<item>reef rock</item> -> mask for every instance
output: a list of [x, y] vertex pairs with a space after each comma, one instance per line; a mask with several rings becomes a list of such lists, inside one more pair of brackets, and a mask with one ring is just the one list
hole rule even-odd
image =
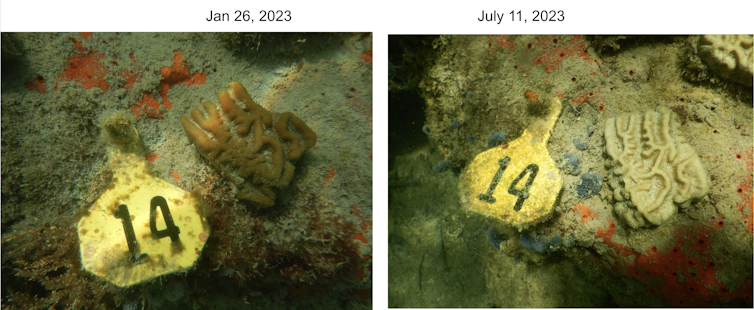
[[662, 107], [657, 112], [649, 111], [643, 114], [636, 113], [608, 119], [605, 125], [606, 150], [609, 157], [606, 164], [611, 170], [609, 174], [609, 183], [613, 191], [615, 213], [633, 228], [661, 224], [677, 213], [678, 206], [688, 207], [692, 200], [705, 196], [709, 192], [710, 182], [707, 173], [695, 151], [686, 141], [685, 137], [681, 135], [678, 122], [669, 109]]
[[[317, 140], [316, 134], [299, 118], [290, 112], [272, 113], [255, 103], [241, 83], [234, 82], [229, 84], [229, 88], [218, 94], [219, 105], [205, 101], [204, 108], [207, 114], [198, 109], [193, 109], [191, 113], [192, 120], [184, 116], [181, 122], [188, 136], [195, 144], [201, 153], [214, 167], [223, 172], [223, 176], [238, 187], [237, 199], [254, 202], [258, 207], [272, 207], [275, 202], [276, 191], [288, 186], [293, 176], [295, 162], [300, 159], [304, 152], [315, 145]], [[238, 103], [244, 104], [244, 109]]]
[[751, 87], [752, 83], [754, 68], [754, 59], [753, 52], [754, 36], [750, 35], [705, 35], [700, 37], [698, 45], [698, 51], [701, 58], [711, 67], [709, 68], [721, 77], [741, 84], [745, 86]]

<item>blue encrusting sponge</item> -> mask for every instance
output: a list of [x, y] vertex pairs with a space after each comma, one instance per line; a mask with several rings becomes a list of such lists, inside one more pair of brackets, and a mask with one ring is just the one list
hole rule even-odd
[[586, 198], [590, 197], [600, 192], [602, 187], [602, 178], [601, 174], [597, 172], [593, 174], [589, 173], [584, 173], [581, 177], [579, 182], [576, 186], [576, 189], [579, 196]]
[[576, 154], [572, 153], [566, 153], [562, 156], [566, 161], [564, 168], [565, 172], [569, 174], [576, 175], [580, 174], [581, 170], [580, 162], [580, 158]]
[[453, 161], [449, 160], [443, 160], [439, 162], [433, 167], [433, 169], [434, 171], [439, 173], [444, 171], [448, 168], [454, 166]]
[[508, 239], [506, 235], [500, 236], [498, 233], [495, 228], [490, 227], [487, 232], [487, 237], [489, 242], [499, 251], [503, 252], [500, 247], [500, 243]]
[[555, 251], [562, 241], [562, 237], [559, 235], [555, 235], [552, 239], [548, 240], [543, 234], [537, 234], [533, 237], [529, 232], [525, 231], [521, 233], [520, 242], [522, 246], [538, 253], [550, 252]]
[[487, 143], [486, 148], [489, 148], [500, 142], [504, 141], [506, 139], [506, 135], [503, 131], [497, 132], [493, 131], [488, 139]]

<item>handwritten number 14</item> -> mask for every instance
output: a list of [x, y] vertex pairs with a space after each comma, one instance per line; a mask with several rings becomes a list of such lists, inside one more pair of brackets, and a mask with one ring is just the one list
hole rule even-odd
[[[519, 211], [526, 199], [530, 197], [529, 190], [538, 172], [539, 167], [535, 164], [529, 164], [513, 181], [508, 189], [508, 193], [518, 197], [518, 198], [514, 206], [514, 211]], [[504, 172], [511, 160], [509, 156], [506, 157], [498, 161], [499, 168], [491, 182], [486, 193], [478, 195], [478, 199], [490, 203], [495, 203], [496, 199], [492, 196]], [[521, 190], [516, 188], [517, 185], [526, 174], [530, 174]]]

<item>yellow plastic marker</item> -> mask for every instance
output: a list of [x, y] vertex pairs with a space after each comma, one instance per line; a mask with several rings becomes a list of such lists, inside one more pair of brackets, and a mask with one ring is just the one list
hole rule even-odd
[[522, 229], [546, 219], [552, 210], [563, 183], [560, 173], [548, 151], [546, 145], [556, 121], [561, 111], [561, 103], [556, 96], [552, 101], [545, 118], [534, 121], [519, 138], [505, 145], [499, 146], [478, 154], [462, 174], [459, 181], [459, 188], [462, 206], [467, 210], [496, 218], [509, 225]]
[[[112, 146], [108, 148], [113, 174], [113, 182], [77, 224], [82, 262], [85, 269], [121, 287], [127, 287], [166, 274], [184, 270], [194, 265], [209, 235], [209, 225], [201, 214], [199, 200], [189, 193], [155, 176], [150, 172], [142, 155], [137, 155], [138, 135], [130, 122], [120, 118], [120, 131], [108, 129]], [[127, 136], [116, 136], [120, 132]]]

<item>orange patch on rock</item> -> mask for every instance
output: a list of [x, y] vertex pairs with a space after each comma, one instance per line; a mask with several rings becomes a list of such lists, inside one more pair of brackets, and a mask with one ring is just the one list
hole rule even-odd
[[151, 153], [145, 155], [146, 160], [151, 163], [152, 161], [153, 163], [156, 159], [161, 158], [161, 157], [155, 154]]
[[368, 240], [361, 234], [357, 234], [359, 233], [355, 234], [354, 239], [356, 239], [364, 243], [368, 243]]
[[372, 221], [368, 219], [365, 219], [361, 214], [356, 205], [354, 205], [353, 204], [351, 213], [355, 215], [359, 220], [361, 222], [360, 226], [361, 230], [366, 232], [366, 230], [371, 228], [372, 226]]
[[369, 52], [365, 52], [360, 55], [361, 60], [365, 62], [372, 62], [372, 51], [367, 51]]
[[668, 300], [675, 307], [708, 307], [716, 305], [723, 305], [732, 299], [745, 298], [747, 306], [751, 307], [752, 289], [751, 278], [743, 285], [734, 290], [729, 289], [728, 285], [718, 280], [716, 258], [712, 249], [711, 227], [698, 225], [690, 227], [682, 226], [675, 230], [672, 237], [667, 239], [673, 246], [663, 251], [654, 246], [650, 246], [644, 253], [637, 252], [621, 244], [612, 241], [616, 225], [610, 220], [608, 229], [599, 231], [595, 238], [604, 237], [604, 243], [616, 251], [611, 255], [616, 258], [611, 265], [613, 269], [639, 281], [645, 283], [645, 289], [650, 295]]
[[583, 204], [578, 204], [574, 207], [573, 211], [576, 212], [580, 212], [582, 216], [582, 221], [583, 223], [587, 223], [598, 216], [598, 214], [593, 211], [587, 206]]
[[126, 71], [119, 75], [126, 79], [125, 84], [124, 82], [124, 87], [127, 91], [131, 91], [133, 88], [133, 86], [140, 77], [134, 74], [133, 71]]
[[126, 79], [124, 84], [124, 88], [128, 91], [132, 90], [135, 83], [141, 79], [142, 75], [142, 68], [136, 62], [134, 55], [130, 53], [130, 57], [132, 61], [137, 68], [136, 73], [132, 70], [124, 71], [118, 75]]
[[43, 94], [46, 94], [47, 90], [46, 89], [46, 85], [45, 80], [42, 76], [38, 75], [33, 80], [24, 84], [24, 87], [30, 90], [31, 91], [36, 91]]
[[580, 104], [585, 102], [588, 101], [595, 103], [600, 103], [604, 101], [604, 99], [601, 95], [601, 90], [597, 90], [592, 92], [584, 93], [575, 98], [570, 101], [575, 104]]
[[80, 32], [80, 35], [84, 40], [88, 40], [93, 34], [93, 32]]
[[162, 112], [158, 109], [160, 108], [160, 104], [155, 97], [150, 94], [143, 94], [143, 100], [137, 100], [138, 105], [131, 106], [132, 111], [137, 117], [137, 121], [139, 120], [142, 112], [151, 118], [156, 119], [164, 119]]
[[328, 175], [329, 176], [325, 178], [324, 181], [327, 182], [335, 176], [334, 169], [333, 167], [329, 167]]
[[572, 100], [571, 102], [576, 104], [580, 104], [589, 100], [590, 98], [588, 93], [585, 93]]
[[501, 36], [496, 36], [488, 35], [489, 43], [489, 47], [492, 47], [493, 43], [496, 45], [503, 47], [507, 47], [508, 49], [513, 50], [515, 46], [513, 42], [508, 40], [508, 36], [503, 35]]
[[536, 92], [531, 91], [527, 90], [525, 93], [525, 97], [529, 99], [530, 100], [534, 101], [538, 99], [538, 96]]
[[173, 177], [174, 177], [177, 182], [180, 182], [180, 176], [177, 172], [173, 171], [175, 172], [172, 172]]
[[[160, 89], [159, 93], [162, 99], [162, 106], [169, 110], [173, 107], [169, 100], [168, 93], [169, 89], [174, 85], [185, 83], [191, 86], [204, 84], [206, 81], [206, 73], [200, 73], [191, 75], [186, 61], [182, 61], [183, 53], [177, 52], [173, 60], [174, 64], [173, 66], [162, 68], [160, 72], [163, 77], [159, 85]], [[137, 101], [138, 105], [130, 107], [139, 120], [141, 112], [144, 112], [149, 118], [164, 119], [162, 112], [159, 111], [160, 104], [152, 94], [144, 94], [142, 101]], [[131, 88], [139, 76], [134, 76], [132, 72], [128, 72], [123, 75], [127, 80], [125, 85], [127, 89]], [[131, 53], [130, 57], [135, 63], [135, 57]]]
[[106, 92], [109, 88], [109, 84], [104, 79], [108, 72], [108, 68], [100, 61], [106, 58], [104, 54], [96, 51], [89, 51], [78, 41], [73, 39], [74, 44], [79, 53], [69, 58], [65, 70], [58, 78], [58, 80], [69, 81], [74, 81], [80, 83], [85, 89], [89, 89], [96, 86]]
[[71, 39], [74, 44], [75, 48], [80, 52], [84, 52], [87, 51], [87, 50], [80, 41], [79, 41], [75, 39]]
[[595, 64], [594, 59], [590, 58], [586, 49], [585, 48], [585, 42], [583, 36], [577, 36], [579, 35], [570, 37], [571, 40], [562, 44], [553, 44], [553, 36], [543, 36], [534, 40], [531, 44], [545, 51], [536, 58], [534, 64], [537, 65], [543, 65], [545, 68], [545, 72], [549, 73], [561, 65], [562, 61], [570, 57], [582, 57], [586, 63]]
[[206, 81], [206, 73], [200, 73], [191, 75], [186, 61], [182, 61], [183, 54], [185, 53], [177, 52], [173, 60], [174, 65], [170, 67], [164, 67], [160, 72], [163, 77], [160, 83], [161, 91], [160, 89], [160, 94], [163, 100], [163, 104], [167, 109], [171, 109], [172, 105], [168, 98], [168, 92], [171, 86], [185, 83], [191, 86], [204, 84]]

